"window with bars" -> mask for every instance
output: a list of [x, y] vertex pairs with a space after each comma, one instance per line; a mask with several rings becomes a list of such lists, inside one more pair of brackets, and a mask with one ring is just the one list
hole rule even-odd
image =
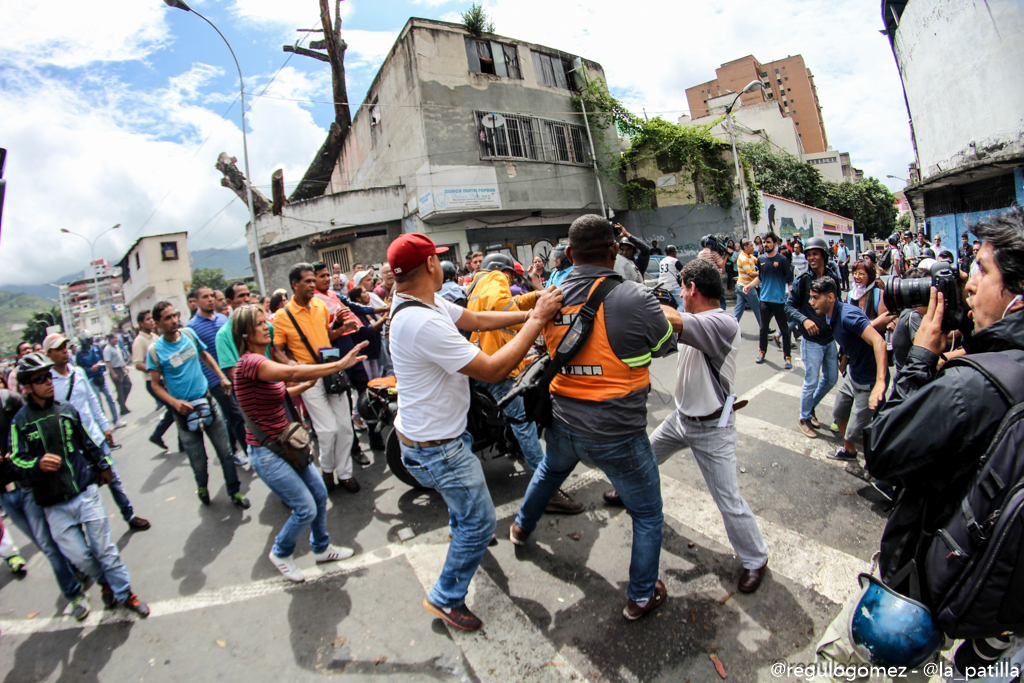
[[[590, 164], [589, 143], [585, 127], [574, 124], [509, 113], [477, 111], [476, 116], [482, 158], [501, 158]], [[501, 125], [492, 125], [496, 118]]]
[[337, 246], [318, 250], [319, 260], [327, 264], [331, 267], [335, 264], [339, 264], [343, 273], [347, 273], [351, 268], [352, 264], [351, 245], [347, 244]]

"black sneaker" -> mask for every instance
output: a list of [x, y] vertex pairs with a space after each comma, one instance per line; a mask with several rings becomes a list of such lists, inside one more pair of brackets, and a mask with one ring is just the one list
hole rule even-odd
[[208, 488], [206, 487], [198, 487], [197, 491], [197, 495], [203, 505], [208, 506], [211, 504]]
[[896, 495], [896, 487], [876, 479], [872, 478], [869, 483], [877, 491], [889, 502], [893, 502]]
[[108, 583], [104, 582], [100, 582], [102, 600], [106, 608], [112, 608], [117, 604], [117, 600], [113, 592]]
[[352, 458], [355, 463], [361, 466], [365, 467], [370, 465], [370, 460], [361, 450], [352, 452]]
[[831, 459], [847, 462], [857, 462], [857, 456], [855, 453], [851, 453], [845, 450], [842, 446], [834, 454], [830, 453], [826, 456]]
[[436, 615], [452, 627], [462, 630], [469, 631], [477, 631], [482, 625], [482, 621], [477, 617], [464, 605], [446, 610], [433, 604], [428, 599], [424, 599], [423, 606], [430, 612]]
[[137, 595], [131, 593], [124, 601], [122, 605], [126, 608], [134, 612], [143, 618], [149, 617], [150, 611], [149, 606], [144, 602], [139, 599]]
[[245, 510], [250, 508], [251, 504], [249, 500], [240, 492], [232, 495], [231, 498], [233, 504], [241, 509]]

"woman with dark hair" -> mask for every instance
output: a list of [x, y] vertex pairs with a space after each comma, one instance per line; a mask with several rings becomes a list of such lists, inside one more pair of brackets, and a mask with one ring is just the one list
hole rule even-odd
[[763, 250], [762, 239], [760, 235], [756, 235], [753, 242], [754, 246], [754, 255], [757, 256], [761, 254]]
[[874, 264], [870, 260], [862, 259], [854, 263], [852, 272], [853, 278], [853, 285], [850, 291], [848, 303], [858, 306], [865, 312], [875, 330], [884, 335], [887, 327], [897, 316], [890, 314], [882, 296], [882, 289], [876, 286], [877, 275]]
[[[300, 472], [270, 447], [295, 417], [289, 415], [286, 382], [308, 382], [345, 369], [364, 359], [358, 355], [366, 342], [358, 344], [344, 357], [332, 363], [287, 365], [270, 360], [264, 354], [271, 341], [265, 314], [258, 305], [246, 305], [237, 310], [231, 318], [232, 337], [240, 355], [234, 374], [234, 391], [240, 407], [247, 417], [246, 434], [250, 462], [262, 481], [293, 511], [276, 538], [268, 558], [285, 577], [296, 582], [304, 581], [304, 574], [296, 564], [293, 555], [298, 535], [308, 525], [311, 529], [311, 547], [318, 563], [342, 560], [352, 556], [355, 552], [349, 548], [331, 546], [326, 527], [328, 489], [318, 469], [312, 462]], [[253, 434], [249, 421], [263, 433], [263, 442]]]
[[734, 239], [729, 239], [727, 243], [727, 249], [725, 265], [726, 283], [726, 287], [727, 291], [732, 291], [737, 277], [736, 261], [738, 256], [738, 252]]

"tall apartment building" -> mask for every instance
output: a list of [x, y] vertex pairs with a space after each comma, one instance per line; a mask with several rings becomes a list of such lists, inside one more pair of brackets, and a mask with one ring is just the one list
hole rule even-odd
[[106, 334], [113, 329], [114, 320], [125, 315], [124, 295], [120, 269], [111, 267], [110, 263], [105, 260], [98, 260], [90, 264], [82, 278], [69, 283], [59, 285], [60, 307], [66, 334], [87, 334], [91, 335]]
[[801, 54], [762, 64], [753, 55], [749, 55], [723, 64], [716, 71], [716, 79], [686, 89], [691, 118], [695, 119], [711, 115], [709, 100], [726, 94], [730, 91], [738, 93], [753, 80], [760, 80], [764, 86], [763, 90], [742, 95], [738, 107], [758, 104], [768, 101], [775, 101], [779, 103], [785, 116], [792, 118], [797, 129], [804, 151], [811, 154], [828, 151], [828, 144], [813, 76], [805, 64]]

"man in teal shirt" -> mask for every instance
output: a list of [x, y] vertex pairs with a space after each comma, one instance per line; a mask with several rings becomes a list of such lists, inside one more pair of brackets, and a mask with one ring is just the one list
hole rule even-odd
[[[233, 380], [234, 369], [239, 357], [239, 353], [234, 343], [231, 331], [231, 320], [229, 316], [228, 322], [218, 332], [215, 338], [215, 345], [219, 367], [223, 370], [229, 379]], [[246, 284], [239, 282], [225, 287], [224, 294], [231, 306], [232, 312], [247, 304], [251, 303], [249, 290]], [[273, 325], [268, 322], [271, 340], [271, 344], [266, 351], [267, 358], [272, 358], [271, 353], [273, 346], [274, 330]]]

